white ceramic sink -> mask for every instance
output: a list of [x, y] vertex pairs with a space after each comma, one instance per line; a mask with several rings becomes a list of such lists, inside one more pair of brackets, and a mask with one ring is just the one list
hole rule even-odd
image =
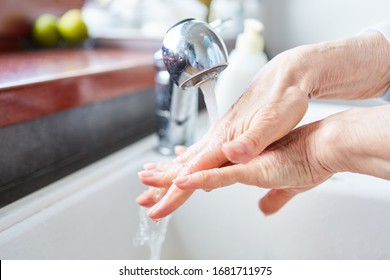
[[[275, 215], [265, 218], [257, 208], [258, 199], [266, 192], [261, 189], [238, 184], [208, 193], [201, 191], [196, 192], [187, 203], [174, 213], [170, 221], [161, 257], [165, 259], [390, 259], [390, 253], [390, 182], [367, 176], [345, 173], [337, 175], [317, 188], [298, 196]], [[149, 248], [133, 246], [133, 241], [139, 222], [138, 207], [133, 200], [146, 189], [138, 180], [137, 173], [145, 162], [170, 159], [157, 154], [154, 149], [158, 139], [152, 135], [53, 184], [0, 210], [0, 259], [149, 259]], [[349, 107], [344, 105], [312, 103], [303, 122], [313, 121]], [[205, 128], [207, 121], [202, 114], [198, 125]], [[199, 135], [205, 130], [198, 128]]]

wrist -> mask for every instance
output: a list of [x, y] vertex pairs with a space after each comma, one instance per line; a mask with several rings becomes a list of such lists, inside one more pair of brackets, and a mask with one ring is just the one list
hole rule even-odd
[[383, 96], [390, 84], [390, 45], [384, 36], [377, 32], [372, 32], [341, 40], [321, 43], [307, 46], [304, 66], [306, 70], [311, 72], [312, 84], [312, 90], [309, 95], [310, 98], [337, 99], [365, 99]]
[[333, 173], [340, 172], [349, 172], [365, 174], [383, 178], [390, 179], [390, 144], [387, 139], [390, 139], [390, 131], [387, 126], [390, 121], [390, 105], [385, 106], [366, 108], [357, 108], [339, 113], [331, 116], [319, 122], [320, 128], [316, 138], [316, 147], [321, 150], [318, 156], [318, 159], [321, 165]]
[[[274, 77], [273, 82], [274, 87], [281, 92], [286, 92], [288, 88], [293, 88], [298, 89], [298, 93], [301, 98], [307, 99], [315, 86], [314, 78], [315, 78], [314, 72], [316, 68], [311, 62], [313, 53], [315, 52], [313, 45], [302, 45], [283, 52], [273, 58], [259, 74], [269, 71], [268, 75], [264, 75], [269, 81], [269, 77]], [[263, 85], [264, 81], [262, 81]]]
[[345, 171], [348, 169], [346, 160], [349, 148], [345, 140], [347, 131], [345, 131], [342, 119], [337, 113], [316, 123], [318, 133], [315, 134], [311, 153], [316, 158], [313, 158], [318, 164], [321, 167], [325, 169], [332, 174]]

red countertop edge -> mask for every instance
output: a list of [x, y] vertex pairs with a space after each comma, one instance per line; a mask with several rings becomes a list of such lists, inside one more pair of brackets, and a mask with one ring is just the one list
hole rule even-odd
[[4, 127], [22, 122], [31, 120], [80, 106], [129, 94], [145, 89], [153, 87], [154, 81], [153, 51], [129, 50], [128, 49], [71, 49], [6, 53], [0, 54], [0, 127]]

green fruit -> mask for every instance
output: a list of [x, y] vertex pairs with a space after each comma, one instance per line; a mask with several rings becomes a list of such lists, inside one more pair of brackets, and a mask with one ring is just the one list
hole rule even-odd
[[88, 36], [88, 30], [86, 25], [82, 18], [80, 9], [72, 9], [65, 13], [58, 21], [58, 29], [63, 39], [71, 43], [79, 43], [85, 40]]
[[53, 15], [49, 14], [43, 14], [36, 19], [33, 25], [32, 34], [34, 40], [38, 45], [46, 47], [52, 47], [58, 44], [59, 40], [60, 40], [60, 36], [59, 32], [57, 28], [57, 24], [58, 18]]

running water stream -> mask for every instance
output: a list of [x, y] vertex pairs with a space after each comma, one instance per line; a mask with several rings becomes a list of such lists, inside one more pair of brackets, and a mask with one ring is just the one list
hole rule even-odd
[[216, 98], [215, 91], [215, 87], [217, 79], [213, 78], [206, 81], [201, 84], [200, 87], [202, 91], [204, 98], [205, 103], [209, 118], [209, 122], [211, 126], [219, 117]]
[[[150, 249], [150, 260], [156, 260], [160, 259], [162, 246], [164, 242], [166, 233], [170, 218], [170, 215], [159, 221], [154, 221], [147, 216], [148, 209], [140, 206], [139, 213], [139, 220], [140, 218], [138, 229], [136, 235], [134, 239], [134, 245], [139, 246], [143, 246], [147, 245]], [[211, 126], [218, 118], [218, 113], [215, 93], [215, 89], [216, 79], [210, 79], [200, 85], [204, 98], [205, 103], [209, 118], [209, 122]], [[156, 200], [160, 200], [158, 196]], [[161, 194], [156, 194], [159, 196]]]
[[[136, 246], [148, 246], [150, 250], [150, 260], [159, 260], [161, 257], [161, 252], [162, 246], [165, 240], [166, 232], [169, 224], [170, 216], [165, 217], [165, 218], [158, 221], [151, 220], [147, 214], [150, 209], [139, 206], [139, 223], [136, 235], [133, 240], [133, 244]], [[161, 191], [157, 192], [155, 199], [159, 200], [161, 195], [162, 189], [157, 189]]]
[[159, 260], [161, 257], [161, 252], [162, 246], [165, 240], [166, 232], [169, 224], [170, 216], [164, 218], [159, 221], [154, 221], [148, 217], [147, 213], [149, 209], [148, 208], [140, 207], [139, 210], [139, 219], [140, 219], [138, 228], [137, 233], [134, 239], [134, 245], [139, 246], [148, 246], [150, 250], [150, 260]]

